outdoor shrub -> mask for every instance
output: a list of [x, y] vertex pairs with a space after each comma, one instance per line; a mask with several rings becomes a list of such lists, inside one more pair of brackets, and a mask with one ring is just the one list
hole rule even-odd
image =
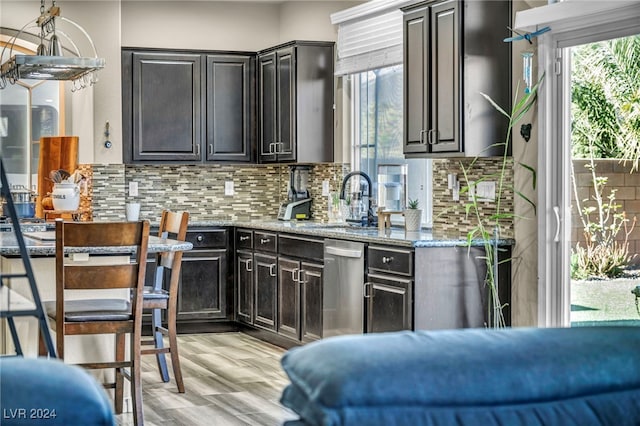
[[[603, 196], [608, 178], [596, 175], [593, 157], [591, 157], [591, 161], [584, 166], [591, 170], [594, 193], [593, 200], [595, 204], [580, 209], [580, 202], [577, 198], [577, 190], [575, 186], [575, 178], [573, 179], [577, 205], [584, 230], [584, 242], [578, 242], [572, 251], [571, 268], [571, 278], [576, 279], [584, 279], [593, 277], [602, 278], [611, 278], [619, 276], [635, 255], [629, 255], [629, 249], [628, 238], [635, 226], [636, 218], [631, 221], [627, 219], [625, 211], [618, 211], [622, 206], [615, 201], [616, 189], [610, 190], [607, 198]], [[623, 239], [617, 237], [623, 231]], [[583, 199], [583, 203], [589, 202], [589, 199]]]

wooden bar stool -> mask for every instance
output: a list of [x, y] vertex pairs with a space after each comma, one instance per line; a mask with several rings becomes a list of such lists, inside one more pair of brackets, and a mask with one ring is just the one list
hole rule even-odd
[[[115, 389], [115, 413], [120, 414], [123, 410], [123, 378], [130, 380], [135, 425], [143, 425], [143, 417], [140, 358], [140, 346], [142, 322], [142, 297], [145, 277], [149, 230], [148, 221], [130, 222], [67, 222], [56, 220], [56, 300], [44, 304], [50, 326], [56, 332], [56, 347], [59, 359], [65, 358], [65, 336], [115, 334], [115, 361], [100, 361], [76, 364], [89, 369], [116, 369], [115, 382], [104, 383], [104, 387]], [[121, 289], [124, 296], [119, 299], [111, 295], [97, 296], [95, 290], [112, 291]], [[68, 300], [72, 293], [77, 294], [88, 290], [93, 291], [90, 298]], [[130, 354], [129, 360], [125, 360], [126, 337], [128, 333]], [[107, 247], [106, 254], [92, 252], [91, 247]], [[40, 342], [40, 354], [47, 353], [41, 337]], [[132, 249], [137, 253], [132, 255]]]
[[[182, 259], [182, 251], [177, 252], [161, 252], [156, 255], [156, 269], [154, 286], [145, 286], [143, 296], [143, 309], [152, 309], [152, 340], [142, 340], [142, 346], [154, 346], [153, 348], [140, 350], [142, 355], [155, 354], [160, 374], [164, 382], [169, 382], [169, 377], [165, 354], [170, 353], [174, 375], [179, 392], [184, 394], [185, 390], [180, 365], [177, 342], [176, 321], [177, 297]], [[186, 236], [189, 214], [188, 212], [173, 212], [166, 210], [162, 212], [158, 237], [163, 238], [169, 238], [184, 241]], [[166, 311], [166, 328], [162, 323], [162, 310]], [[170, 344], [165, 347], [163, 336], [167, 335]], [[163, 285], [168, 275], [168, 289]], [[170, 274], [165, 273], [165, 268], [170, 270]]]

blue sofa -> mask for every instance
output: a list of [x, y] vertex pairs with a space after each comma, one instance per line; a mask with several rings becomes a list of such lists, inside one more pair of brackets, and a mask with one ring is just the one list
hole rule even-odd
[[334, 337], [289, 350], [282, 358], [282, 366], [292, 382], [283, 391], [281, 403], [298, 414], [300, 420], [290, 421], [287, 425], [356, 425], [360, 426], [451, 425], [542, 425], [575, 426], [608, 425], [615, 426], [640, 425], [640, 327], [586, 327], [565, 329], [519, 328], [496, 330], [479, 329], [403, 332]]
[[5, 426], [32, 425], [73, 426], [115, 426], [115, 421], [110, 402], [104, 389], [89, 373], [80, 367], [69, 365], [55, 359], [11, 357], [0, 357], [0, 425]]

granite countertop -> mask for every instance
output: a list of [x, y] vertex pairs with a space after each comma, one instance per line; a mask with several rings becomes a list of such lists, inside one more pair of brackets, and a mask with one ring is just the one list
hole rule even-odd
[[[248, 220], [234, 220], [226, 218], [197, 218], [189, 221], [190, 230], [197, 227], [234, 227], [268, 231], [289, 233], [321, 238], [329, 238], [417, 248], [444, 247], [467, 247], [467, 235], [443, 235], [428, 229], [415, 232], [407, 232], [401, 227], [392, 227], [382, 231], [375, 227], [363, 227], [353, 226], [343, 223], [330, 223], [310, 220], [296, 221], [282, 221], [274, 219]], [[150, 236], [149, 247], [149, 252], [188, 250], [192, 249], [192, 243], [170, 240], [161, 240], [154, 236]], [[51, 241], [41, 241], [25, 238], [31, 255], [55, 255], [55, 244]], [[0, 255], [15, 255], [20, 253], [13, 232], [0, 232]], [[52, 232], [53, 225], [47, 224], [22, 226], [23, 232], [46, 231]], [[514, 239], [502, 238], [498, 240], [498, 246], [511, 246], [515, 244]], [[479, 239], [471, 241], [473, 246], [484, 246], [484, 241]], [[151, 221], [151, 226], [158, 226], [159, 223]]]
[[[205, 220], [197, 219], [189, 222], [191, 227], [203, 227], [230, 226], [277, 232], [284, 232], [326, 238], [344, 239], [349, 240], [417, 248], [424, 247], [446, 247], [467, 246], [467, 240], [466, 235], [460, 236], [440, 235], [428, 229], [416, 232], [406, 232], [402, 227], [394, 227], [381, 231], [376, 227], [361, 227], [353, 226], [343, 223], [330, 223], [315, 221], [283, 221], [266, 219], [262, 220], [235, 220], [215, 219]], [[515, 244], [513, 239], [498, 239], [498, 245], [502, 246]], [[481, 240], [474, 240], [471, 245], [482, 247], [485, 243]]]
[[[189, 242], [180, 241], [169, 239], [162, 239], [155, 236], [149, 236], [148, 252], [151, 253], [169, 251], [180, 251], [191, 250], [194, 246]], [[51, 240], [43, 240], [31, 238], [25, 235], [24, 239], [26, 247], [31, 256], [55, 256], [55, 241]], [[0, 232], [0, 255], [9, 256], [21, 255], [16, 237], [13, 232]], [[112, 249], [108, 247], [96, 247], [91, 249], [81, 248], [74, 248], [67, 251], [69, 252], [76, 252], [100, 254], [108, 253]], [[46, 233], [54, 237], [55, 231], [47, 230]], [[135, 247], [131, 247], [131, 252], [135, 252]], [[122, 249], [118, 248], [119, 252]]]

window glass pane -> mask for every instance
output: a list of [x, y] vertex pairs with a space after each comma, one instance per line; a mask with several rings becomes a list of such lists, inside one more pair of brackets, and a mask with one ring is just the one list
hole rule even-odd
[[[405, 160], [403, 153], [403, 94], [402, 65], [398, 65], [360, 73], [352, 76], [352, 97], [354, 105], [353, 160], [352, 168], [367, 173], [373, 181], [373, 200], [377, 200], [377, 180], [378, 166], [385, 164], [408, 164], [407, 191], [409, 199], [420, 199], [420, 206], [423, 210], [423, 225], [431, 225], [431, 160], [423, 159]], [[393, 216], [393, 222], [402, 222], [402, 216]]]

